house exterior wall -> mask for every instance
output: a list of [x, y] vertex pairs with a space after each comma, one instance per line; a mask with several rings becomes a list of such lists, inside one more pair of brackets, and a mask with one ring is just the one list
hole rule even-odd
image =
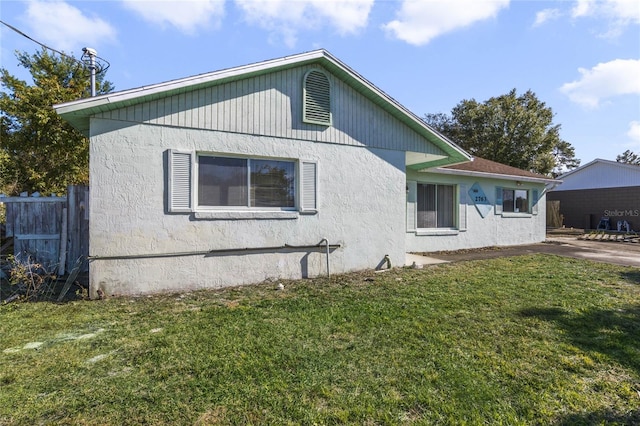
[[617, 222], [626, 220], [634, 230], [640, 230], [640, 186], [627, 186], [629, 187], [570, 190], [555, 190], [548, 193], [548, 200], [560, 201], [560, 212], [563, 216], [563, 226], [583, 229], [596, 229], [601, 218], [606, 217], [610, 218], [612, 228], [617, 230]]
[[[414, 172], [410, 171], [407, 176], [408, 182], [414, 182], [456, 185], [458, 213], [457, 218], [457, 230], [427, 230], [415, 229], [411, 222], [411, 217], [407, 218], [406, 247], [407, 252], [429, 252], [497, 246], [528, 244], [544, 241], [546, 234], [546, 202], [543, 191], [545, 185], [523, 182], [519, 187], [515, 181], [472, 177], [455, 175]], [[530, 195], [535, 189], [539, 195], [539, 199], [532, 213], [508, 213], [496, 214], [495, 204], [497, 187], [529, 190]], [[492, 207], [483, 218], [468, 193], [473, 184], [478, 182]], [[414, 214], [414, 209], [409, 201], [408, 206], [408, 216]], [[406, 194], [410, 202], [411, 193]]]
[[302, 121], [303, 77], [309, 69], [323, 69], [317, 66], [308, 65], [204, 88], [99, 114], [98, 118], [188, 128], [192, 128], [331, 143], [443, 155], [443, 151], [431, 143], [426, 143], [424, 138], [377, 105], [325, 70], [331, 84], [331, 105], [333, 120], [332, 126], [319, 126]]
[[634, 187], [640, 185], [640, 166], [633, 165], [598, 159], [590, 163], [564, 175], [559, 178], [563, 182], [552, 192], [557, 192], [589, 189], [608, 188]]
[[[388, 254], [393, 265], [404, 264], [405, 202], [405, 155], [403, 151], [308, 141], [300, 139], [253, 135], [95, 118], [91, 121], [90, 167], [91, 192], [90, 203], [90, 272], [91, 290], [94, 297], [99, 287], [107, 294], [131, 294], [211, 288], [259, 282], [271, 277], [294, 278], [326, 274], [326, 258], [323, 250], [250, 252], [209, 255], [191, 255], [110, 259], [104, 257], [123, 257], [148, 254], [155, 255], [216, 250], [318, 244], [324, 237], [332, 244], [341, 244], [330, 255], [331, 272], [336, 273], [377, 267]], [[167, 151], [172, 149], [309, 160], [318, 162], [318, 213], [311, 215], [293, 213], [286, 219], [209, 218], [192, 213], [172, 214], [167, 212]]]

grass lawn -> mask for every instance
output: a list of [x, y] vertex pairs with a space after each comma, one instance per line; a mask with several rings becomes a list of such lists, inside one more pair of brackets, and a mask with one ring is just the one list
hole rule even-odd
[[397, 269], [383, 273], [367, 272], [283, 283], [286, 289], [278, 292], [276, 283], [194, 293], [65, 303], [16, 303], [0, 306], [0, 424], [386, 424], [640, 424], [640, 270], [545, 255], [535, 255], [433, 266], [421, 270]]

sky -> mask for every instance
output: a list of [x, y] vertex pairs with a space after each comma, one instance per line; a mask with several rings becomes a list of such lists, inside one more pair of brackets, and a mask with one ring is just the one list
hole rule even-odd
[[[119, 91], [324, 48], [419, 117], [429, 113], [450, 113], [462, 100], [484, 101], [516, 90], [517, 95], [530, 90], [554, 112], [554, 123], [561, 126], [560, 137], [573, 146], [583, 165], [597, 158], [613, 160], [627, 149], [640, 154], [640, 1], [636, 0], [267, 0], [136, 0], [34, 1], [1, 0], [0, 19], [44, 45], [80, 59], [84, 47], [94, 48], [104, 64], [110, 64], [105, 77]], [[0, 23], [0, 67], [29, 82], [30, 76], [17, 63], [15, 52], [37, 53], [41, 46]]]

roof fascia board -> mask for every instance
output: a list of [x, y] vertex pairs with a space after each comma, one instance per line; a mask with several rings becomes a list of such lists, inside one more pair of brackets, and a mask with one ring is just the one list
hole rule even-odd
[[529, 182], [550, 184], [551, 183], [562, 183], [562, 180], [549, 178], [538, 178], [523, 176], [501, 174], [464, 170], [446, 169], [439, 167], [436, 168], [424, 169], [418, 171], [423, 172], [442, 174], [465, 176], [470, 176], [484, 178], [507, 180], [524, 181]]

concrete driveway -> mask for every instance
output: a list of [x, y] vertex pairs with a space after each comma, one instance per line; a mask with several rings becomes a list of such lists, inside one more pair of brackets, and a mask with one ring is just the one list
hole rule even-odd
[[495, 247], [483, 249], [475, 249], [445, 252], [428, 253], [424, 256], [412, 254], [407, 255], [407, 265], [423, 265], [470, 260], [495, 258], [540, 253], [544, 253], [581, 259], [586, 259], [601, 262], [640, 268], [640, 243], [579, 240], [576, 236], [560, 236], [554, 235], [548, 237], [545, 242], [535, 244], [504, 247]]

